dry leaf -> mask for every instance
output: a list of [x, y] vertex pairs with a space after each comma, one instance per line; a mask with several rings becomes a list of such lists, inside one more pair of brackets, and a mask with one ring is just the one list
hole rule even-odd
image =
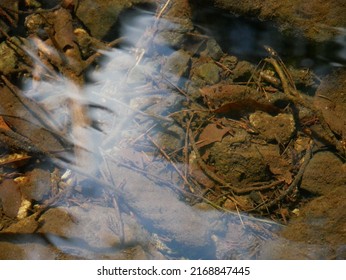
[[25, 153], [12, 153], [14, 154], [5, 155], [1, 157], [0, 158], [0, 166], [7, 166], [12, 168], [16, 168], [21, 166], [27, 163], [27, 161], [32, 157]]
[[2, 116], [0, 116], [0, 129], [7, 130], [7, 131], [11, 130], [10, 128], [4, 120]]
[[229, 132], [230, 128], [226, 127], [221, 127], [214, 123], [211, 123], [206, 126], [202, 132], [199, 137], [199, 140], [197, 144], [198, 148], [208, 145], [215, 142], [220, 142], [225, 135]]
[[277, 107], [269, 103], [263, 103], [256, 101], [252, 99], [243, 99], [243, 100], [232, 102], [227, 103], [221, 106], [213, 111], [215, 113], [221, 114], [236, 118], [239, 118], [254, 112], [257, 111], [262, 111], [272, 115], [276, 115], [282, 111]]

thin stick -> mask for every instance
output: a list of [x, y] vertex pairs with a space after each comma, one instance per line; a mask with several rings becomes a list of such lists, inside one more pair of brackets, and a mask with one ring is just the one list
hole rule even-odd
[[235, 205], [237, 212], [239, 218], [243, 227], [244, 229], [245, 227], [245, 225], [240, 214], [239, 210], [237, 206], [237, 204], [235, 204]]
[[156, 17], [156, 21], [158, 21], [161, 17], [163, 13], [164, 12], [171, 1], [172, 0], [167, 0], [166, 2]]
[[[120, 213], [120, 209], [117, 201], [117, 197], [112, 193], [111, 192], [111, 197], [114, 210], [116, 219], [117, 219], [116, 224], [118, 228], [120, 233], [119, 232], [120, 237], [120, 241], [123, 245], [125, 238], [124, 224]], [[116, 185], [114, 181], [113, 176], [111, 176], [111, 172], [109, 166], [108, 161], [101, 149], [101, 154], [105, 163], [107, 172], [110, 179], [113, 186], [117, 186]], [[126, 182], [121, 182], [116, 189], [120, 190], [125, 183]], [[105, 180], [106, 180], [105, 176], [104, 179]]]
[[186, 94], [188, 93], [186, 93], [176, 85], [169, 80], [166, 76], [162, 74], [163, 79], [165, 80], [172, 86], [177, 90], [178, 90], [178, 92], [185, 96], [188, 102], [190, 100], [189, 96]]
[[289, 71], [279, 55], [278, 54], [272, 47], [265, 45], [264, 46], [265, 50], [269, 53], [269, 55], [277, 61], [282, 68], [289, 82], [291, 87], [295, 90], [296, 90], [296, 87], [292, 77]]
[[187, 186], [188, 186], [190, 190], [193, 190], [193, 188], [191, 184], [190, 183], [184, 175], [172, 160], [169, 156], [155, 141], [150, 135], [147, 135], [148, 138], [155, 146], [166, 159], [167, 160], [170, 162], [178, 174], [183, 180]]
[[264, 60], [272, 65], [279, 76], [281, 81], [282, 87], [284, 91], [284, 92], [287, 96], [291, 96], [293, 95], [297, 97], [297, 93], [290, 90], [289, 85], [285, 76], [282, 70], [277, 61], [273, 58], [265, 58]]
[[185, 167], [184, 169], [185, 173], [185, 177], [190, 172], [189, 169], [189, 158], [188, 154], [189, 138], [189, 134], [191, 123], [193, 119], [194, 115], [192, 113], [192, 115], [187, 123], [186, 128], [185, 139], [185, 143], [183, 151], [184, 155], [185, 163]]
[[[24, 106], [30, 112], [35, 115], [35, 116], [38, 120], [40, 122], [48, 129], [54, 131], [60, 131], [59, 126], [50, 115], [50, 114], [32, 100], [27, 97], [26, 97], [19, 93], [20, 90], [15, 86], [3, 75], [1, 75], [1, 79], [13, 94]], [[61, 135], [58, 133], [54, 133], [59, 135]]]

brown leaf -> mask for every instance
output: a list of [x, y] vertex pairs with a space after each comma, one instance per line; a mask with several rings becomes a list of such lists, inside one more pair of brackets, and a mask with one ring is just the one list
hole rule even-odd
[[7, 131], [11, 130], [10, 128], [4, 120], [3, 117], [0, 116], [0, 129], [7, 130]]
[[226, 127], [220, 127], [216, 124], [215, 123], [211, 123], [206, 126], [202, 132], [199, 137], [199, 140], [197, 144], [198, 148], [200, 148], [209, 144], [216, 142], [220, 142], [224, 136], [225, 134], [229, 132], [230, 128]]
[[281, 110], [277, 107], [269, 103], [263, 103], [256, 101], [252, 99], [245, 99], [234, 102], [230, 102], [223, 105], [213, 111], [215, 113], [230, 116], [228, 117], [239, 118], [249, 114], [253, 113], [256, 111], [261, 111], [266, 112], [273, 115], [273, 114], [277, 114], [281, 112]]

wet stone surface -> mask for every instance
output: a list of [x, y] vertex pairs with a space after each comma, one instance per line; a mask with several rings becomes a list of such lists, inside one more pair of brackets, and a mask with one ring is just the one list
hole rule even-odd
[[301, 185], [302, 188], [314, 194], [321, 195], [326, 195], [336, 187], [342, 186], [346, 186], [346, 165], [337, 156], [330, 152], [318, 152], [313, 158], [307, 167], [306, 171], [304, 174]]
[[259, 133], [268, 142], [276, 142], [285, 145], [289, 142], [295, 132], [295, 122], [293, 116], [290, 114], [279, 114], [275, 116], [272, 116], [266, 113], [262, 112], [256, 112], [250, 115], [249, 118], [250, 123]]

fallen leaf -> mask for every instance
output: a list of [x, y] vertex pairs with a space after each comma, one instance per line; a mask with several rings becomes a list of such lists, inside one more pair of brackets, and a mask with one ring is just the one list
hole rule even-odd
[[253, 113], [256, 111], [262, 111], [272, 115], [276, 115], [282, 111], [277, 107], [271, 104], [267, 103], [263, 103], [256, 101], [252, 99], [244, 99], [238, 101], [226, 103], [213, 111], [215, 113], [224, 115], [235, 118], [240, 118], [251, 113]]
[[199, 140], [196, 147], [200, 148], [215, 142], [220, 142], [225, 135], [229, 132], [230, 128], [228, 127], [221, 127], [214, 123], [211, 123], [206, 126], [202, 132], [199, 137]]
[[25, 153], [14, 153], [12, 154], [5, 155], [0, 157], [0, 166], [5, 166], [13, 168], [17, 168], [27, 163], [27, 161], [32, 157]]
[[3, 117], [0, 116], [0, 129], [6, 130], [7, 131], [11, 130], [10, 128], [4, 120]]

